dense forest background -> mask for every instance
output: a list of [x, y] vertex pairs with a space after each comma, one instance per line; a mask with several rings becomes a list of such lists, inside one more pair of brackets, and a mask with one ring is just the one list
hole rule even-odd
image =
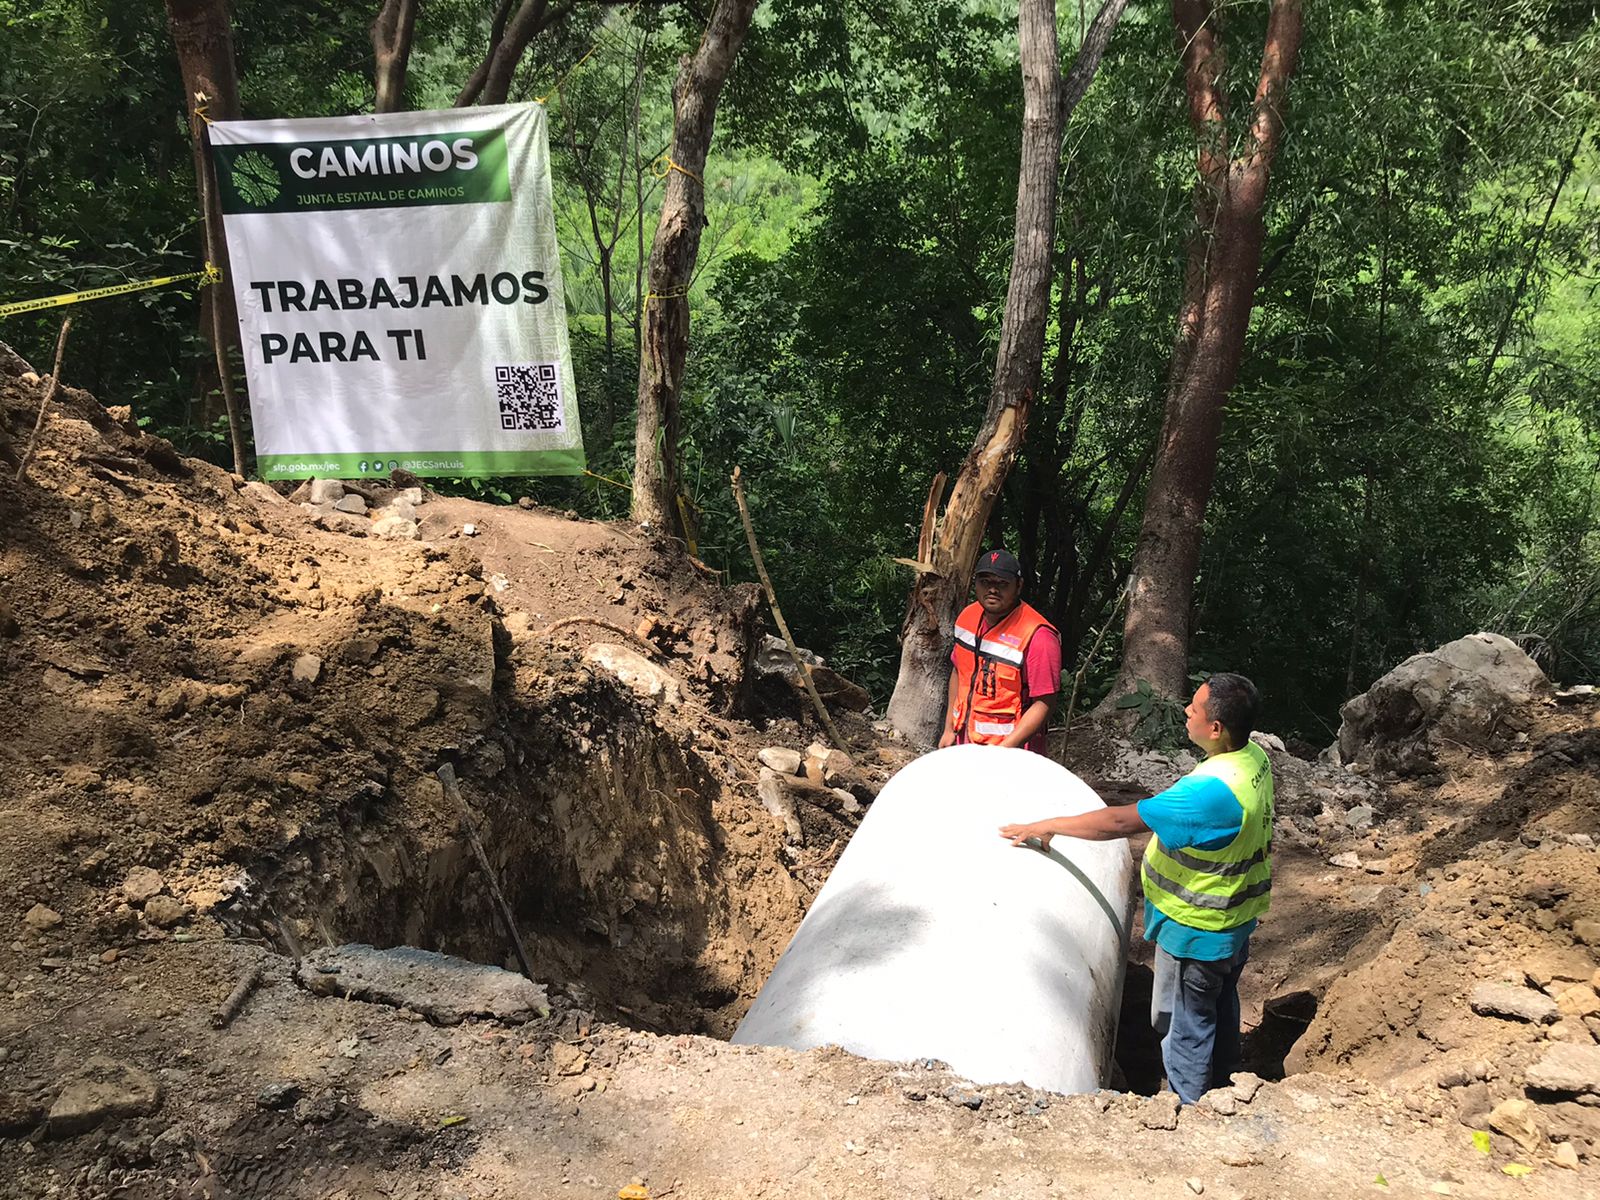
[[[1594, 3], [1575, 0], [1354, 0], [1306, 7], [1305, 40], [1267, 201], [1267, 238], [1241, 378], [1231, 394], [1195, 596], [1192, 669], [1244, 669], [1263, 687], [1271, 726], [1326, 743], [1342, 701], [1408, 654], [1482, 627], [1514, 637], [1558, 680], [1600, 675], [1600, 20]], [[754, 576], [726, 480], [740, 464], [765, 555], [796, 636], [884, 697], [893, 682], [912, 554], [930, 481], [960, 465], [984, 412], [1010, 262], [1021, 112], [1015, 4], [994, 0], [767, 0], [734, 66], [712, 146], [683, 413], [682, 472], [703, 560], [741, 580]], [[990, 528], [1033, 569], [1030, 599], [1061, 624], [1070, 672], [1108, 624], [1083, 697], [1095, 701], [1115, 675], [1119, 605], [1158, 429], [1192, 216], [1195, 158], [1168, 6], [1130, 2], [1095, 80], [1066, 128], [1043, 391]], [[0, 302], [195, 269], [203, 257], [182, 84], [160, 4], [98, 0], [0, 0]], [[547, 97], [575, 365], [592, 472], [580, 480], [461, 481], [455, 489], [506, 502], [520, 495], [601, 519], [627, 515], [642, 282], [672, 127], [671, 79], [705, 22], [696, 4], [579, 2], [530, 46], [509, 98]], [[194, 454], [230, 461], [194, 292], [168, 288], [78, 307], [65, 375]], [[371, 111], [373, 0], [233, 0], [242, 109], [250, 119]], [[484, 52], [492, 0], [424, 0], [406, 86], [407, 108], [449, 107]], [[1261, 52], [1265, 4], [1222, 4], [1230, 89], [1247, 106]], [[45, 369], [60, 312], [5, 319], [0, 336]], [[1094, 10], [1059, 5], [1061, 52], [1069, 63]]]

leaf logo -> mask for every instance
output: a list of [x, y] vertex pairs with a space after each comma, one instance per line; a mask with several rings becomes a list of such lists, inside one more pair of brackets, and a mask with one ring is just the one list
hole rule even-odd
[[235, 158], [230, 165], [230, 174], [234, 188], [242, 200], [255, 207], [265, 207], [277, 199], [282, 190], [282, 179], [276, 167], [266, 155], [256, 150], [249, 150]]

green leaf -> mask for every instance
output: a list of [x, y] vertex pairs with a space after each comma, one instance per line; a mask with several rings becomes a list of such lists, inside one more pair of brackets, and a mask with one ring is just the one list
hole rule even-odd
[[1491, 1142], [1489, 1132], [1480, 1130], [1474, 1130], [1471, 1135], [1473, 1145], [1477, 1150], [1486, 1155], [1491, 1153]]
[[1507, 1175], [1513, 1177], [1518, 1178], [1526, 1176], [1532, 1173], [1533, 1169], [1532, 1167], [1516, 1162], [1506, 1163], [1502, 1168], [1502, 1172]]
[[1378, 1186], [1387, 1188], [1389, 1185], [1387, 1180], [1381, 1172], [1375, 1176], [1374, 1183]]

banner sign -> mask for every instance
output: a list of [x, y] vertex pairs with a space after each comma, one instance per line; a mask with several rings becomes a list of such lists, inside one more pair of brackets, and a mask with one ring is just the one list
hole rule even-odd
[[354, 478], [401, 469], [420, 476], [579, 474], [585, 467], [552, 206], [546, 115], [543, 105], [525, 104], [431, 112], [316, 119], [213, 123], [209, 125], [244, 351], [259, 468], [263, 478]]

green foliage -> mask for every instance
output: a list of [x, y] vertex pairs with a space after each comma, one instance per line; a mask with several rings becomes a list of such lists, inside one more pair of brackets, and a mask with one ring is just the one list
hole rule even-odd
[[[1558, 0], [1312, 6], [1266, 212], [1266, 245], [1243, 371], [1228, 406], [1193, 615], [1193, 666], [1246, 671], [1263, 687], [1267, 725], [1316, 738], [1333, 729], [1340, 701], [1407, 654], [1484, 626], [1513, 635], [1564, 681], [1600, 672], [1600, 211], [1595, 7]], [[741, 465], [756, 528], [785, 610], [801, 639], [885, 698], [895, 676], [912, 552], [930, 480], [961, 466], [987, 401], [1011, 254], [1021, 116], [1013, 5], [990, 0], [771, 0], [762, 6], [717, 114], [682, 416], [681, 465], [704, 559], [739, 581], [754, 577], [727, 479]], [[1063, 625], [1069, 669], [1110, 614], [1132, 556], [1148, 451], [1156, 439], [1192, 217], [1196, 164], [1166, 6], [1131, 5], [1067, 130], [1043, 388], [989, 531], [1038, 569], [1029, 597]], [[192, 269], [201, 257], [182, 91], [160, 4], [0, 0], [0, 301]], [[536, 501], [605, 520], [627, 515], [644, 260], [655, 231], [678, 59], [698, 41], [703, 11], [676, 6], [582, 5], [531, 45], [511, 98], [548, 97], [557, 222], [590, 477], [462, 482], [463, 494]], [[197, 399], [207, 371], [192, 289], [172, 288], [76, 309], [69, 376], [193, 452], [224, 461], [226, 442]], [[242, 104], [248, 117], [355, 113], [371, 107], [370, 5], [234, 0]], [[412, 107], [449, 107], [487, 47], [489, 0], [431, 0], [423, 8], [406, 92]], [[1227, 90], [1236, 129], [1252, 98], [1267, 6], [1226, 6]], [[1181, 745], [1182, 714], [1146, 689], [1130, 698], [1146, 740]], [[37, 361], [49, 355], [57, 314], [8, 319], [0, 335]], [[1085, 688], [1101, 698], [1118, 654], [1116, 621]], [[1074, 54], [1082, 14], [1060, 7], [1063, 60]]]
[[1146, 748], [1169, 752], [1187, 748], [1189, 744], [1186, 733], [1185, 701], [1164, 696], [1154, 692], [1149, 680], [1139, 679], [1134, 691], [1119, 697], [1113, 708], [1136, 718], [1129, 735], [1135, 743]]

